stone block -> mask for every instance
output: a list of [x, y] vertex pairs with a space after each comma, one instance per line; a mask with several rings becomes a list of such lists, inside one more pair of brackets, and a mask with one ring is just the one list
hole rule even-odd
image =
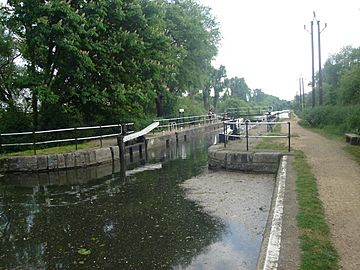
[[111, 146], [110, 148], [112, 155], [112, 159], [114, 160], [118, 160], [120, 159], [119, 152], [119, 147], [117, 146]]
[[85, 153], [82, 151], [78, 151], [74, 153], [75, 165], [75, 167], [84, 167], [86, 165], [85, 160]]
[[66, 153], [65, 155], [64, 153], [65, 163], [65, 167], [68, 168], [74, 168], [75, 166], [75, 158], [74, 153]]
[[99, 148], [94, 150], [95, 152], [97, 164], [105, 163], [107, 162], [111, 162], [112, 160], [112, 156], [110, 148]]
[[64, 155], [63, 154], [59, 154], [57, 155], [58, 165], [58, 169], [64, 169], [66, 168], [66, 164]]
[[19, 172], [36, 171], [38, 170], [37, 165], [37, 157], [35, 156], [21, 156], [19, 157], [13, 157], [8, 159], [9, 163], [8, 164], [8, 171], [11, 172]]
[[281, 159], [281, 154], [277, 152], [257, 152], [259, 153], [255, 153], [254, 156], [253, 162], [256, 163], [279, 163], [280, 157]]
[[39, 171], [47, 170], [48, 168], [48, 160], [46, 155], [38, 155], [37, 158], [37, 166]]
[[85, 156], [86, 164], [89, 165], [93, 165], [97, 164], [96, 155], [94, 150], [90, 150], [86, 152], [85, 151]]
[[278, 163], [255, 163], [253, 164], [254, 166], [253, 171], [259, 173], [276, 173], [278, 169]]
[[58, 166], [58, 162], [57, 155], [49, 155], [47, 156], [48, 170], [57, 170]]
[[252, 163], [253, 159], [253, 157], [252, 153], [242, 153], [236, 152], [238, 153], [229, 153], [227, 154], [226, 163], [226, 167], [232, 166], [230, 165], [232, 164], [245, 164]]

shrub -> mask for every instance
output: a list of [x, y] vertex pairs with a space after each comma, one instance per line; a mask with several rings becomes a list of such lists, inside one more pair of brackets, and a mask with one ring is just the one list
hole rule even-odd
[[347, 132], [354, 132], [359, 133], [360, 129], [360, 105], [354, 105], [352, 106], [321, 106], [304, 110], [301, 115], [302, 119], [301, 125], [302, 124], [306, 125], [306, 123], [311, 127], [325, 129], [329, 131], [334, 134], [341, 135]]

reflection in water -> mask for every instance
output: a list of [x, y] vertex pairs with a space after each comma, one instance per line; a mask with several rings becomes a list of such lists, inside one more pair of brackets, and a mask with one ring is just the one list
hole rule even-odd
[[0, 269], [72, 269], [76, 268], [91, 269], [170, 269], [179, 265], [185, 267], [191, 263], [193, 258], [205, 252], [208, 247], [221, 239], [225, 226], [220, 220], [205, 213], [193, 202], [185, 199], [184, 192], [178, 184], [196, 175], [203, 173], [207, 166], [207, 139], [186, 143], [173, 148], [163, 149], [151, 156], [160, 157], [161, 167], [158, 159], [151, 161], [156, 163], [122, 177], [115, 166], [84, 169], [32, 176], [27, 178], [23, 174], [11, 179], [8, 175], [2, 178], [0, 184]]

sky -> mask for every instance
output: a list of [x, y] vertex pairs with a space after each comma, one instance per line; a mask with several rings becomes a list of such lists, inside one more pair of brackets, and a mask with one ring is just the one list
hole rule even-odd
[[[321, 51], [322, 65], [330, 55], [337, 53], [345, 46], [350, 45], [354, 47], [360, 47], [360, 1], [356, 0], [291, 0], [198, 0], [199, 3], [212, 9], [211, 13], [215, 16], [220, 24], [223, 39], [220, 46], [218, 55], [213, 64], [217, 69], [221, 64], [226, 67], [228, 78], [235, 77], [243, 77], [251, 89], [260, 88], [266, 93], [291, 101], [299, 90], [299, 77], [304, 77], [306, 84], [311, 81], [311, 35], [304, 30], [304, 24], [310, 31], [310, 22], [313, 18], [313, 11], [315, 11], [316, 17], [320, 22], [321, 30], [327, 22], [327, 26], [321, 34]], [[318, 70], [317, 22], [314, 22], [315, 71]], [[305, 87], [305, 92], [311, 91], [311, 87]]]
[[[321, 30], [327, 22], [327, 27], [321, 34], [322, 65], [330, 55], [337, 53], [345, 46], [350, 45], [354, 47], [360, 47], [360, 0], [271, 0], [196, 0], [201, 4], [212, 9], [211, 13], [216, 17], [221, 29], [222, 37], [218, 55], [212, 64], [217, 68], [223, 64], [226, 68], [228, 78], [235, 77], [243, 77], [251, 89], [260, 88], [266, 93], [291, 101], [299, 90], [299, 77], [304, 77], [306, 84], [311, 81], [311, 35], [304, 30], [304, 24], [310, 31], [310, 23], [313, 19], [313, 12], [315, 11], [317, 20], [320, 20]], [[315, 21], [314, 25], [315, 71], [318, 71], [317, 36], [317, 25]], [[305, 92], [309, 92], [312, 88], [305, 86]], [[7, 0], [0, 0], [4, 4]]]

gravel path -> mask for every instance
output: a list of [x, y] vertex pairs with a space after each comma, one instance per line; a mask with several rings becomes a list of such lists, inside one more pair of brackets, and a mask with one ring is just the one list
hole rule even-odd
[[343, 149], [344, 143], [327, 139], [322, 136], [305, 129], [299, 126], [294, 118], [292, 122], [292, 132], [295, 136], [291, 145], [296, 149], [300, 149], [305, 153], [310, 164], [317, 179], [320, 198], [324, 205], [326, 220], [330, 227], [333, 242], [340, 256], [340, 265], [341, 269], [360, 269], [360, 201], [359, 197], [360, 193], [360, 167]]

